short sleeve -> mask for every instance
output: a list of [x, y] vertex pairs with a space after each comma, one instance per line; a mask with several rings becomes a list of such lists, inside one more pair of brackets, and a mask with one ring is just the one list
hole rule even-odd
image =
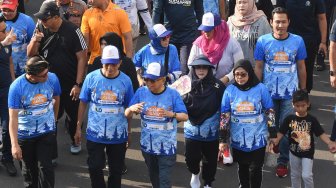
[[254, 57], [256, 61], [264, 61], [265, 54], [264, 53], [262, 41], [264, 39], [260, 38], [257, 41], [254, 53]]
[[330, 32], [330, 36], [329, 37], [330, 41], [336, 42], [336, 19], [333, 24]]
[[230, 96], [232, 92], [232, 86], [229, 86], [224, 92], [224, 93], [221, 104], [221, 113], [226, 113], [231, 111], [230, 98]]
[[52, 82], [53, 80], [53, 86], [54, 90], [53, 92], [53, 96], [60, 96], [61, 94], [61, 88], [60, 83], [58, 77], [54, 74], [53, 78]]
[[127, 88], [125, 89], [127, 89], [125, 99], [125, 107], [128, 107], [131, 100], [134, 95], [134, 93], [132, 83], [130, 79], [131, 78], [126, 77], [128, 78], [126, 81]]
[[176, 90], [171, 90], [173, 91], [174, 99], [174, 105], [173, 109], [174, 107], [173, 111], [177, 113], [187, 113], [187, 110], [181, 96], [179, 94]]
[[289, 125], [291, 120], [292, 120], [291, 116], [287, 116], [283, 121], [283, 122], [280, 127], [279, 130], [280, 133], [284, 135], [289, 131]]
[[8, 108], [13, 109], [20, 109], [21, 107], [21, 97], [18, 85], [20, 83], [16, 82], [13, 82], [10, 87], [9, 89], [8, 98]]
[[131, 106], [140, 102], [140, 97], [139, 96], [141, 92], [143, 89], [143, 87], [142, 87], [140, 88], [139, 88], [133, 96], [129, 104], [127, 105], [130, 106]]
[[140, 68], [142, 67], [142, 62], [143, 62], [142, 58], [145, 48], [144, 46], [143, 48], [138, 51], [134, 56], [133, 60], [135, 67]]
[[30, 42], [31, 39], [34, 33], [35, 28], [35, 24], [32, 18], [28, 17], [26, 21], [27, 21], [27, 32], [28, 40], [30, 40], [26, 42]]
[[173, 45], [169, 45], [170, 49], [169, 56], [169, 71], [167, 72], [171, 73], [175, 71], [180, 71], [180, 63], [177, 50], [175, 46]]
[[88, 19], [90, 15], [89, 12], [90, 10], [89, 9], [85, 11], [82, 17], [81, 28], [81, 32], [85, 34], [86, 34], [90, 33], [89, 22], [88, 24]]
[[317, 5], [316, 6], [316, 14], [322, 14], [326, 13], [326, 11], [325, 0], [316, 0]]
[[300, 36], [300, 42], [299, 47], [297, 53], [296, 60], [303, 60], [307, 58], [306, 48], [304, 42], [302, 38]]
[[121, 32], [121, 33], [125, 34], [123, 33], [131, 32], [131, 25], [128, 17], [126, 12], [123, 9], [122, 11], [118, 11], [119, 19], [120, 28]]
[[73, 44], [72, 44], [74, 48], [74, 50], [76, 53], [84, 50], [87, 49], [87, 45], [84, 39], [84, 37], [82, 33], [79, 28], [76, 28], [73, 35]]
[[81, 90], [79, 98], [81, 101], [86, 103], [90, 102], [91, 96], [91, 94], [89, 86], [91, 75], [90, 77], [91, 73], [90, 73], [85, 79], [83, 84]]

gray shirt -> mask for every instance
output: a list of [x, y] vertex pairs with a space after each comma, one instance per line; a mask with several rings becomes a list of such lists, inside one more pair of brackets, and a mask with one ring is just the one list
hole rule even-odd
[[252, 63], [253, 67], [255, 66], [254, 53], [255, 46], [258, 38], [263, 35], [272, 32], [272, 30], [268, 21], [267, 20], [266, 16], [261, 16], [257, 21], [250, 25], [248, 25], [241, 27], [235, 27], [231, 21], [231, 17], [229, 17], [228, 22], [227, 21], [229, 28], [231, 37], [234, 37], [239, 43], [242, 49], [245, 58], [250, 60]]

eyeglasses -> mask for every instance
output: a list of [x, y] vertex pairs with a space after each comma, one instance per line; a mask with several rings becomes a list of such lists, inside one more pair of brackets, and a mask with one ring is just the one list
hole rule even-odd
[[40, 20], [45, 23], [46, 22], [53, 17], [51, 16], [48, 17]]
[[208, 69], [209, 66], [207, 65], [195, 65], [194, 68], [197, 69]]
[[144, 81], [147, 82], [154, 83], [161, 79], [162, 78], [159, 78], [155, 80], [147, 78], [144, 78]]
[[7, 26], [2, 30], [0, 32], [2, 33], [6, 33]]
[[168, 36], [163, 37], [160, 39], [164, 41], [170, 39], [171, 36], [169, 34]]
[[244, 72], [240, 73], [234, 73], [235, 78], [236, 77], [240, 76], [242, 78], [246, 77], [248, 74], [249, 73], [245, 73]]

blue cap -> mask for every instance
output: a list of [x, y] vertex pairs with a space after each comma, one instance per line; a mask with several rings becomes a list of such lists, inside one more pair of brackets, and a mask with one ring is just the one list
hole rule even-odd
[[215, 15], [210, 12], [206, 13], [205, 13], [202, 18], [202, 23], [198, 28], [198, 30], [202, 30], [203, 31], [208, 32], [212, 30], [217, 26], [221, 24], [221, 20], [219, 16], [217, 15]]

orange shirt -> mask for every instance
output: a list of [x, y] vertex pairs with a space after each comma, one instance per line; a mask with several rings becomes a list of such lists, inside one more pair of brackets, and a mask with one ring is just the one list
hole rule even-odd
[[91, 8], [85, 11], [82, 19], [81, 30], [84, 35], [89, 33], [89, 48], [88, 48], [91, 54], [89, 61], [89, 65], [93, 63], [93, 61], [96, 57], [101, 55], [101, 51], [100, 47], [99, 40], [101, 36], [108, 32], [114, 32], [118, 34], [123, 40], [124, 46], [125, 46], [123, 34], [131, 31], [131, 25], [128, 18], [127, 13], [122, 9], [116, 5], [110, 2], [106, 10], [102, 11], [101, 9], [95, 8]]

